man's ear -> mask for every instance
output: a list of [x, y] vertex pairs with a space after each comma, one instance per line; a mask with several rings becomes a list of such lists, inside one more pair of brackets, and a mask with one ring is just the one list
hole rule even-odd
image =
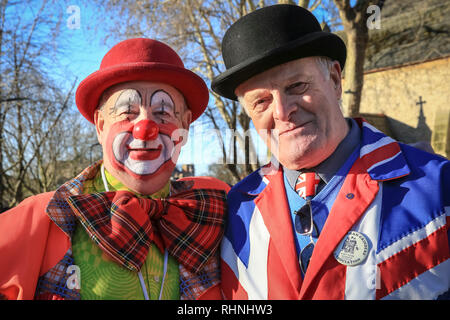
[[337, 98], [338, 99], [340, 99], [342, 95], [342, 85], [341, 72], [342, 74], [341, 68], [339, 62], [335, 61], [334, 61], [330, 71], [330, 78], [333, 83], [335, 90]]
[[103, 114], [100, 109], [96, 109], [94, 112], [94, 123], [96, 128], [97, 138], [99, 143], [102, 144], [102, 139], [104, 130], [104, 121]]
[[186, 107], [185, 107], [184, 111], [181, 117], [181, 122], [182, 128], [178, 129], [177, 132], [178, 138], [178, 142], [181, 143], [180, 146], [184, 146], [187, 142], [189, 129], [192, 118], [192, 114], [191, 110]]
[[190, 109], [186, 107], [185, 110], [185, 111], [182, 117], [182, 123], [183, 129], [188, 130], [189, 130], [190, 125], [192, 120], [192, 113]]

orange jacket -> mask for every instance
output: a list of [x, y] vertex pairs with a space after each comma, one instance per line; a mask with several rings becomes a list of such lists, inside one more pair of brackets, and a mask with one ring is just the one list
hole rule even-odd
[[[0, 215], [0, 299], [23, 300], [33, 300], [38, 279], [47, 272], [61, 260], [71, 246], [70, 239], [46, 214], [46, 207], [55, 192], [48, 192], [27, 198], [17, 206], [5, 212]], [[213, 187], [217, 189], [222, 182], [213, 178], [206, 179], [198, 177], [189, 179], [194, 181], [194, 188]], [[199, 299], [212, 299], [217, 300], [222, 298], [218, 284], [202, 293]], [[227, 185], [222, 185], [219, 189], [229, 189]]]
[[61, 260], [70, 247], [70, 239], [57, 225], [52, 222], [46, 214], [45, 208], [54, 192], [49, 192], [27, 198], [17, 206], [0, 215], [0, 294], [7, 299], [33, 299], [38, 278], [49, 270]]

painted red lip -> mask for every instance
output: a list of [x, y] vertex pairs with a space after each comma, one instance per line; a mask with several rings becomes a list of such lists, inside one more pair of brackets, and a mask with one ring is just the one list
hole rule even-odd
[[154, 149], [129, 149], [129, 155], [131, 159], [136, 160], [153, 160], [157, 159], [160, 155], [162, 150], [162, 145], [159, 145], [158, 148]]

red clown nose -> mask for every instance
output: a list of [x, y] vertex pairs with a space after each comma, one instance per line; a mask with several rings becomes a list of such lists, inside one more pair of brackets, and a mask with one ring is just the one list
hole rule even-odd
[[159, 128], [157, 124], [153, 121], [149, 120], [141, 120], [134, 126], [133, 131], [133, 137], [136, 139], [147, 141], [148, 140], [155, 140], [159, 133]]

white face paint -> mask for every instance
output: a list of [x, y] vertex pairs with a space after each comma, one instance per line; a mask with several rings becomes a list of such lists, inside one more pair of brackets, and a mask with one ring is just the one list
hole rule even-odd
[[128, 114], [128, 115], [132, 114], [136, 114], [139, 112], [139, 108], [142, 103], [142, 99], [140, 94], [137, 90], [131, 89], [127, 89], [122, 92], [118, 98], [116, 102], [113, 110], [116, 115]]
[[183, 129], [189, 122], [191, 114], [185, 103], [183, 95], [177, 89], [163, 83], [136, 81], [121, 84], [112, 88], [108, 93], [108, 97], [97, 114], [96, 123], [99, 140], [102, 145], [104, 157], [105, 169], [128, 188], [142, 194], [151, 194], [163, 188], [167, 183], [174, 169], [185, 138], [177, 134], [179, 130], [188, 131]]
[[116, 160], [127, 168], [132, 172], [138, 175], [145, 175], [154, 173], [166, 162], [172, 159], [172, 157], [175, 147], [173, 141], [167, 135], [161, 134], [154, 140], [146, 141], [133, 138], [132, 133], [128, 132], [122, 132], [116, 136], [113, 142], [113, 153]]
[[156, 117], [158, 119], [163, 123], [168, 119], [175, 117], [174, 104], [172, 99], [169, 94], [162, 90], [157, 90], [151, 97], [151, 102], [150, 104], [153, 108], [153, 113]]

